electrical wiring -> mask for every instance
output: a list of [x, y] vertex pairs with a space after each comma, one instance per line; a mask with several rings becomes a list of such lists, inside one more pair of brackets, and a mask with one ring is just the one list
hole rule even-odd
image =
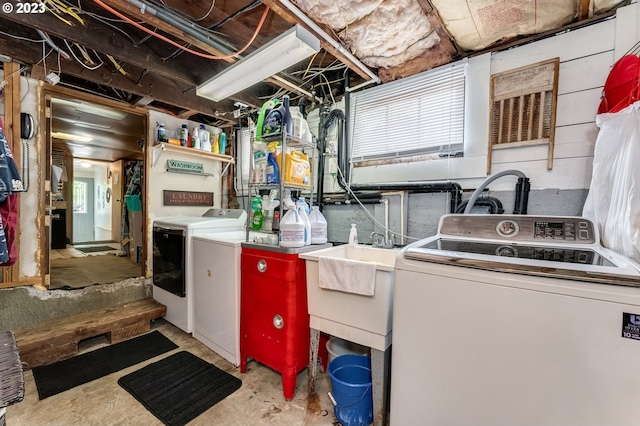
[[215, 0], [211, 0], [211, 5], [208, 11], [201, 17], [197, 19], [193, 19], [194, 22], [199, 22], [203, 20], [207, 17], [209, 16], [213, 9], [215, 4]]
[[249, 47], [256, 38], [266, 19], [266, 17], [270, 9], [267, 5], [256, 30], [247, 44], [241, 50], [229, 55], [212, 55], [199, 52], [180, 46], [179, 44], [159, 34], [153, 32], [147, 28], [137, 23], [104, 3], [100, 0], [94, 0], [95, 3], [117, 16], [125, 20], [136, 27], [174, 46], [184, 50], [192, 54], [209, 59], [225, 59], [237, 56]]
[[118, 63], [113, 56], [109, 55], [106, 55], [109, 60], [113, 63], [117, 71], [119, 71], [122, 75], [126, 76], [127, 74], [127, 73]]
[[48, 35], [48, 34], [40, 30], [36, 30], [37, 32], [42, 38], [49, 46], [60, 54], [66, 59], [71, 59], [70, 55], [64, 51], [59, 48], [52, 40]]
[[70, 26], [73, 26], [73, 22], [64, 18], [59, 14], [63, 13], [69, 15], [75, 19], [81, 24], [84, 25], [84, 21], [77, 13], [78, 9], [73, 6], [68, 6], [64, 4], [61, 0], [44, 0], [45, 6], [51, 12], [59, 19], [66, 23]]
[[35, 43], [45, 43], [45, 41], [41, 39], [40, 40], [36, 40], [18, 36], [8, 33], [1, 31], [0, 30], [0, 34], [19, 40]]
[[[211, 25], [206, 28], [212, 30], [218, 28], [223, 25], [227, 22], [240, 14], [254, 9], [262, 4], [262, 2], [258, 0], [254, 0], [251, 4], [247, 5], [228, 16], [223, 20]], [[171, 54], [164, 58], [165, 61], [173, 60], [185, 51], [182, 49], [177, 49]], [[183, 47], [190, 47], [192, 44], [188, 43]]]
[[[88, 70], [95, 70], [101, 67], [104, 64], [101, 60], [101, 63], [96, 66], [92, 67], [87, 66], [86, 64], [77, 57], [73, 51], [72, 47], [69, 44], [65, 38], [64, 42], [67, 46], [71, 54], [76, 61], [81, 65]], [[87, 56], [84, 57], [87, 58]]]

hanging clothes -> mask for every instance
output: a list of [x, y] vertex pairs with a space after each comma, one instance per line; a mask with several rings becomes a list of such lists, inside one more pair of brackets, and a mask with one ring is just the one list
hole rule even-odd
[[15, 244], [16, 236], [18, 200], [18, 195], [13, 193], [23, 191], [23, 183], [9, 145], [4, 134], [2, 121], [0, 118], [0, 230], [0, 266], [11, 266], [16, 262], [18, 255]]

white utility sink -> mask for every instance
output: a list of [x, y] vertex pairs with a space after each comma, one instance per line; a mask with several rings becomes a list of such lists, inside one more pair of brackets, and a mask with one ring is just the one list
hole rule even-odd
[[[385, 249], [362, 245], [355, 246], [341, 245], [333, 247], [300, 254], [299, 257], [306, 260], [308, 308], [310, 316], [310, 327], [344, 339], [383, 351], [387, 349], [391, 342], [394, 271], [394, 262], [399, 249]], [[327, 257], [376, 263], [375, 286], [374, 296], [366, 296], [321, 288], [319, 284], [318, 267], [319, 257]]]

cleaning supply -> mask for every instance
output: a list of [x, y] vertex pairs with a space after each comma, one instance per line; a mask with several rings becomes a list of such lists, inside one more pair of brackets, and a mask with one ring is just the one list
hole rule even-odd
[[285, 214], [280, 222], [280, 233], [279, 244], [281, 247], [292, 248], [304, 247], [305, 243], [305, 226], [298, 212], [293, 204], [291, 204], [286, 214]]
[[168, 138], [166, 132], [165, 126], [163, 123], [159, 123], [161, 124], [158, 124], [157, 137], [157, 141], [155, 142], [167, 142]]
[[193, 131], [192, 138], [192, 143], [191, 147], [200, 150], [201, 148], [201, 142], [200, 137], [199, 128], [196, 127]]
[[281, 134], [283, 127], [284, 120], [286, 120], [286, 111], [284, 106], [282, 103], [278, 103], [265, 115], [264, 120], [262, 127], [262, 132], [261, 136], [262, 138]]
[[187, 125], [183, 124], [180, 129], [179, 134], [179, 138], [181, 146], [187, 147], [188, 145], [188, 132]]
[[276, 158], [275, 154], [272, 152], [268, 152], [266, 170], [266, 184], [280, 184], [280, 170]]
[[220, 153], [219, 146], [219, 134], [215, 134], [217, 135], [211, 135], [211, 152], [214, 153]]
[[219, 153], [221, 154], [225, 154], [226, 150], [226, 135], [225, 133], [221, 133], [220, 135], [219, 144]]
[[305, 200], [305, 197], [300, 196], [297, 202], [297, 203], [303, 205], [305, 210], [305, 212], [308, 216], [310, 213], [310, 207]]
[[251, 204], [251, 210], [252, 214], [251, 221], [251, 225], [254, 230], [260, 230], [262, 227], [263, 216], [262, 211], [262, 200], [260, 196], [257, 196], [252, 199]]
[[305, 246], [311, 245], [311, 226], [309, 218], [305, 210], [305, 205], [304, 201], [298, 200], [296, 203], [296, 209], [305, 226], [304, 238]]
[[285, 95], [283, 98], [284, 115], [283, 116], [283, 124], [286, 130], [287, 135], [293, 135], [293, 119], [291, 113], [290, 107], [289, 96]]
[[324, 244], [328, 242], [327, 233], [327, 222], [325, 217], [320, 211], [318, 206], [313, 206], [309, 217], [311, 228], [311, 244]]
[[270, 198], [267, 191], [261, 191], [262, 195], [262, 219], [261, 230], [266, 231], [270, 231], [272, 226], [273, 210], [270, 206], [271, 206]]
[[265, 118], [271, 111], [279, 103], [279, 99], [274, 99], [268, 101], [263, 104], [257, 118], [256, 126], [255, 141], [262, 141], [263, 130]]
[[267, 169], [267, 157], [263, 142], [254, 144], [253, 163], [253, 173], [252, 182], [262, 184], [267, 183], [266, 175]]
[[349, 246], [357, 246], [358, 244], [358, 238], [356, 224], [351, 224], [351, 226], [348, 243]]
[[200, 126], [199, 135], [201, 146], [201, 150], [209, 152], [211, 152], [211, 149], [210, 134], [206, 129], [205, 125], [201, 124]]
[[284, 167], [284, 181], [286, 182], [304, 185], [310, 185], [310, 164], [308, 156], [300, 151], [292, 151], [292, 152], [285, 154], [284, 165], [282, 163], [282, 152], [276, 156], [277, 161], [280, 168]]

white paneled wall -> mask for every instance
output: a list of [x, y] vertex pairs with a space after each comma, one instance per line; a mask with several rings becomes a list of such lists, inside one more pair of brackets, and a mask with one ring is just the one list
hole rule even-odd
[[[532, 189], [544, 189], [548, 188], [569, 189], [588, 188], [590, 183], [594, 148], [598, 130], [594, 122], [603, 86], [614, 60], [614, 49], [617, 19], [611, 19], [600, 23], [561, 34], [508, 51], [496, 53], [492, 58], [491, 71], [494, 74], [543, 60], [560, 57], [556, 122], [556, 130], [553, 169], [547, 170], [546, 163], [548, 152], [546, 145], [503, 149], [493, 151], [492, 173], [512, 168], [523, 171], [531, 180]], [[513, 183], [506, 180], [500, 188], [500, 184], [492, 185], [492, 189], [508, 189]], [[475, 186], [475, 182], [464, 182], [462, 186]]]
[[[492, 54], [490, 62], [491, 75], [558, 57], [560, 61], [558, 88], [555, 142], [552, 171], [547, 169], [548, 145], [508, 148], [492, 151], [491, 174], [510, 169], [519, 169], [530, 178], [532, 189], [588, 189], [590, 184], [594, 147], [598, 132], [595, 119], [604, 83], [614, 62], [640, 39], [640, 8], [636, 2], [619, 10], [617, 16], [596, 24], [555, 35], [542, 40]], [[373, 167], [371, 173], [355, 172], [353, 183], [373, 183], [372, 176], [377, 174], [377, 182], [383, 174], [385, 181], [440, 180], [451, 179], [470, 189], [477, 187], [485, 178], [462, 179], [469, 170], [458, 170], [463, 164], [453, 161], [444, 168], [428, 162]], [[475, 90], [468, 94], [473, 97], [471, 105], [489, 105], [489, 90]], [[466, 129], [467, 135], [486, 137], [486, 118]], [[505, 178], [492, 183], [491, 190], [513, 190], [514, 179]], [[438, 177], [424, 171], [429, 169], [440, 169]], [[491, 78], [487, 78], [485, 83], [488, 87]], [[467, 113], [477, 112], [477, 107]], [[447, 160], [436, 160], [445, 164]]]

